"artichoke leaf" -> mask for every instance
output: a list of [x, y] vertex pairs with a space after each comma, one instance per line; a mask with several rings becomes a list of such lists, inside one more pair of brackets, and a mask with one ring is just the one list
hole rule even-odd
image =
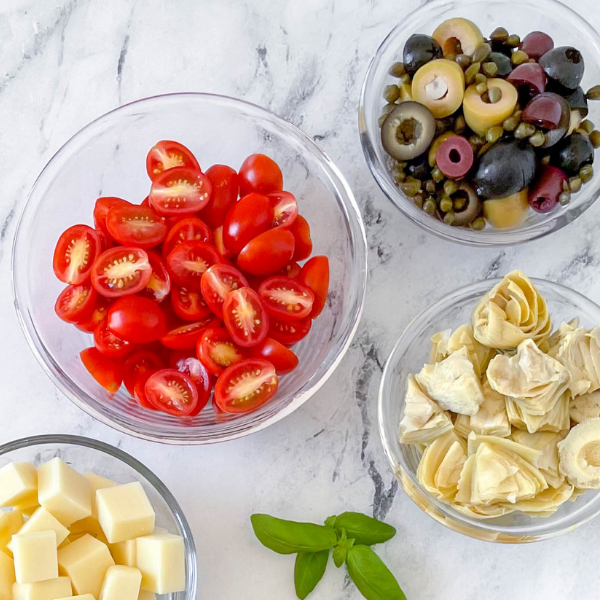
[[570, 400], [569, 411], [570, 419], [577, 423], [581, 423], [587, 419], [600, 417], [600, 391], [593, 392], [581, 395]]

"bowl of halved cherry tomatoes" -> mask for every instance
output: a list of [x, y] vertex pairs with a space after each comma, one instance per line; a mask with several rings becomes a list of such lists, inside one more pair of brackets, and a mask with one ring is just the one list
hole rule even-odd
[[236, 99], [206, 94], [175, 94], [142, 100], [120, 108], [87, 125], [61, 148], [36, 180], [20, 220], [14, 246], [13, 279], [18, 316], [35, 355], [57, 386], [77, 405], [106, 424], [138, 437], [167, 443], [196, 444], [223, 441], [258, 431], [291, 413], [317, 391], [340, 362], [359, 324], [366, 284], [366, 241], [359, 210], [346, 181], [328, 158], [303, 132], [266, 110]]

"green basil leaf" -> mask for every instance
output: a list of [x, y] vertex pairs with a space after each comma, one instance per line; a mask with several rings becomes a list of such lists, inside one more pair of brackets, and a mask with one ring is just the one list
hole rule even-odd
[[368, 600], [407, 600], [394, 576], [371, 548], [363, 545], [357, 545], [348, 550], [346, 562], [348, 573], [350, 577], [363, 596]]
[[339, 535], [344, 528], [346, 530], [348, 538], [354, 538], [357, 544], [368, 546], [385, 542], [393, 538], [396, 533], [396, 529], [389, 525], [378, 520], [357, 512], [346, 512], [337, 516], [334, 527]]
[[314, 589], [324, 575], [327, 565], [329, 554], [329, 550], [323, 550], [319, 552], [302, 552], [297, 554], [295, 565], [294, 577], [296, 593], [299, 599], [304, 600]]
[[334, 515], [329, 517], [325, 520], [325, 525], [333, 528], [335, 524], [335, 521], [337, 517], [338, 516]]
[[317, 552], [331, 549], [337, 542], [337, 536], [335, 530], [331, 528], [310, 523], [302, 523], [280, 519], [263, 514], [256, 514], [251, 517], [252, 525], [256, 536], [263, 545], [277, 553], [284, 554], [290, 554], [302, 552]]
[[346, 560], [348, 551], [354, 544], [354, 539], [349, 539], [341, 542], [334, 548], [333, 555], [334, 564], [339, 568], [343, 565]]

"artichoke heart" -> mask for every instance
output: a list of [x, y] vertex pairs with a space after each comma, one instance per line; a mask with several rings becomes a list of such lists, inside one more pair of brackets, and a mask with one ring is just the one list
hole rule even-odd
[[573, 486], [563, 481], [563, 484], [556, 488], [551, 487], [543, 491], [533, 498], [519, 501], [509, 506], [516, 510], [523, 512], [545, 517], [553, 514], [561, 505], [572, 497], [574, 489]]
[[525, 274], [520, 271], [514, 271], [510, 273], [487, 294], [482, 299], [475, 308], [472, 315], [472, 322], [475, 339], [485, 346], [497, 349], [508, 349], [515, 348], [526, 339], [531, 339], [538, 343], [547, 339], [550, 335], [552, 326], [546, 303], [537, 290]]
[[448, 344], [451, 333], [450, 329], [436, 333], [432, 336], [431, 341], [430, 359], [429, 362], [433, 364], [441, 361], [449, 355]]
[[453, 428], [452, 422], [448, 413], [444, 411], [430, 398], [420, 388], [413, 375], [409, 375], [407, 382], [407, 387], [403, 417], [400, 424], [399, 439], [402, 444], [421, 443], [428, 443]]
[[551, 410], [543, 415], [533, 415], [523, 409], [513, 400], [509, 398], [506, 399], [506, 407], [509, 421], [514, 427], [528, 431], [529, 433], [544, 432], [552, 432], [556, 433], [569, 428], [570, 424], [569, 407], [569, 403], [571, 399], [571, 394], [568, 390], [559, 399]]
[[475, 373], [473, 365], [469, 359], [467, 349], [463, 347], [440, 362], [433, 364], [426, 364], [416, 376], [417, 381], [423, 390], [443, 408], [459, 414], [465, 414], [472, 415], [476, 413], [484, 399], [480, 380]]
[[585, 489], [600, 489], [600, 418], [591, 418], [573, 427], [565, 438], [558, 443], [559, 459], [559, 470], [567, 478], [568, 482], [578, 488]]
[[464, 324], [455, 331], [450, 337], [447, 344], [447, 350], [449, 355], [465, 347], [469, 358], [473, 364], [475, 372], [480, 378], [485, 372], [490, 361], [496, 353], [493, 349], [482, 345], [475, 339], [470, 325]]
[[518, 346], [516, 355], [512, 357], [498, 355], [491, 361], [487, 371], [487, 376], [491, 386], [494, 390], [514, 400], [517, 405], [531, 415], [543, 415], [552, 410], [567, 388], [569, 381], [569, 372], [560, 362], [542, 352], [531, 339], [526, 339]]
[[558, 443], [566, 437], [568, 431], [563, 431], [559, 433], [543, 432], [531, 433], [517, 430], [511, 435], [515, 442], [532, 448], [541, 452], [541, 454], [536, 462], [537, 468], [541, 471], [549, 485], [553, 488], [560, 488], [566, 479], [559, 469]]
[[600, 417], [600, 391], [593, 392], [581, 395], [575, 398], [571, 399], [569, 409], [570, 419], [576, 423], [580, 423], [588, 419]]

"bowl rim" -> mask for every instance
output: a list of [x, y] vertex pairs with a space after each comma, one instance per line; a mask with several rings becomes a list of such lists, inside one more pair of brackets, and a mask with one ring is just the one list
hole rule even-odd
[[[457, 288], [432, 303], [422, 310], [406, 325], [394, 346], [385, 364], [378, 392], [377, 420], [381, 443], [386, 457], [395, 476], [409, 497], [429, 516], [443, 525], [464, 535], [485, 541], [512, 543], [540, 541], [566, 533], [586, 523], [600, 514], [600, 492], [589, 502], [553, 523], [553, 529], [539, 534], [540, 524], [512, 526], [493, 525], [494, 519], [475, 520], [449, 509], [449, 505], [439, 501], [423, 490], [415, 475], [405, 463], [402, 456], [397, 458], [387, 437], [384, 410], [384, 404], [390, 395], [390, 388], [398, 362], [398, 357], [402, 355], [408, 332], [419, 322], [433, 315], [449, 296], [453, 296], [455, 301], [475, 292], [489, 289], [501, 281], [501, 276], [477, 281]], [[600, 314], [600, 306], [581, 293], [566, 286], [546, 279], [530, 277], [531, 282], [535, 285], [549, 286], [564, 297], [573, 296], [585, 303], [593, 305]], [[405, 484], [401, 480], [400, 473], [407, 476], [410, 482], [438, 511], [425, 510], [405, 488]], [[500, 534], [503, 539], [490, 539], [491, 534]], [[588, 514], [579, 517], [579, 514], [593, 508]], [[437, 518], [436, 513], [440, 513], [444, 518]]]
[[122, 462], [136, 471], [156, 489], [169, 508], [179, 527], [183, 537], [186, 551], [186, 585], [191, 588], [184, 592], [186, 600], [195, 600], [198, 592], [198, 575], [197, 552], [192, 531], [181, 507], [171, 492], [158, 476], [140, 461], [121, 449], [101, 441], [81, 436], [66, 434], [45, 434], [24, 437], [0, 445], [0, 457], [21, 449], [42, 445], [59, 445], [63, 444], [88, 448], [108, 455]]
[[[590, 196], [586, 201], [552, 217], [524, 228], [506, 229], [490, 229], [482, 231], [475, 231], [467, 228], [453, 227], [433, 218], [411, 203], [383, 173], [388, 170], [380, 161], [371, 139], [371, 133], [365, 117], [365, 110], [377, 63], [381, 54], [397, 35], [401, 33], [407, 23], [425, 11], [437, 8], [450, 8], [459, 4], [475, 4], [480, 0], [430, 0], [411, 10], [392, 28], [379, 45], [369, 64], [364, 78], [359, 100], [358, 117], [359, 136], [364, 157], [370, 172], [379, 187], [389, 201], [414, 223], [427, 232], [445, 240], [469, 246], [490, 247], [505, 247], [534, 241], [559, 230], [581, 216], [600, 196], [600, 180], [595, 189], [590, 190]], [[522, 0], [511, 0], [529, 6], [536, 4], [543, 4], [556, 10], [564, 11], [593, 39], [596, 50], [600, 55], [600, 33], [573, 8], [558, 0], [533, 0], [529, 2]]]
[[[119, 106], [99, 116], [70, 136], [49, 159], [29, 189], [19, 215], [11, 249], [11, 278], [13, 298], [18, 320], [30, 348], [43, 370], [53, 383], [71, 402], [98, 421], [120, 432], [146, 441], [183, 446], [219, 443], [241, 438], [258, 432], [274, 424], [289, 415], [311, 398], [328, 380], [339, 365], [349, 348], [357, 332], [364, 308], [368, 275], [368, 247], [365, 228], [360, 209], [352, 190], [342, 173], [320, 146], [299, 128], [270, 110], [248, 101], [226, 95], [200, 92], [175, 92], [144, 97]], [[149, 103], [185, 99], [204, 99], [236, 105], [242, 105], [266, 118], [275, 120], [281, 128], [303, 143], [334, 178], [333, 184], [339, 191], [348, 221], [356, 226], [356, 260], [361, 266], [357, 273], [359, 287], [356, 293], [356, 302], [353, 308], [353, 322], [329, 369], [296, 399], [264, 421], [252, 424], [242, 431], [237, 430], [215, 439], [196, 439], [161, 436], [140, 432], [103, 415], [80, 397], [92, 397], [81, 389], [68, 377], [60, 377], [55, 373], [63, 371], [42, 341], [31, 317], [19, 300], [18, 286], [21, 276], [16, 268], [17, 248], [26, 214], [34, 191], [48, 169], [70, 151], [81, 135], [98, 126], [118, 113]], [[314, 374], [306, 380], [305, 385], [314, 378]]]

